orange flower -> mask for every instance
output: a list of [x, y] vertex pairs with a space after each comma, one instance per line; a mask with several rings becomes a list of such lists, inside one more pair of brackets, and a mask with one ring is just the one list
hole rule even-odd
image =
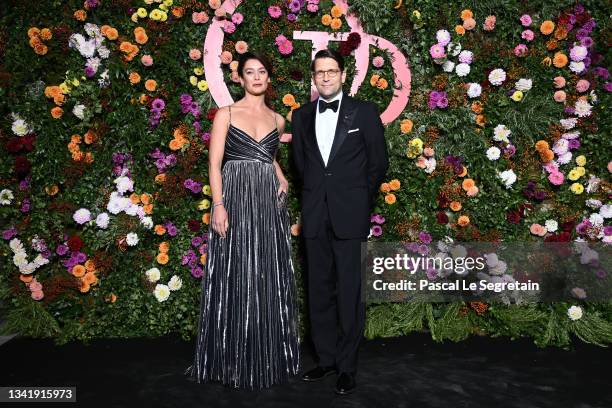
[[32, 27], [28, 30], [27, 34], [29, 38], [32, 38], [38, 36], [40, 33], [40, 29], [36, 27]]
[[387, 89], [388, 85], [387, 79], [381, 78], [377, 81], [377, 88], [383, 90]]
[[57, 194], [59, 190], [58, 186], [55, 183], [54, 185], [46, 187], [45, 188], [46, 193], [50, 196], [53, 196]]
[[564, 53], [560, 52], [555, 53], [555, 54], [553, 58], [553, 65], [558, 68], [561, 68], [567, 65], [568, 61], [568, 58]]
[[466, 20], [466, 19], [474, 17], [473, 16], [473, 12], [469, 9], [464, 9], [463, 11], [462, 9], [460, 16], [462, 20]]
[[343, 13], [342, 14], [342, 9], [336, 5], [334, 5], [331, 9], [331, 16], [335, 18], [339, 18]]
[[85, 293], [89, 291], [90, 289], [90, 285], [84, 281], [81, 281], [80, 292]]
[[205, 265], [207, 257], [207, 254], [205, 253], [200, 256], [200, 263], [203, 265]]
[[143, 104], [143, 105], [147, 103], [149, 99], [149, 96], [145, 94], [141, 94], [139, 98], [139, 103]]
[[155, 80], [151, 79], [150, 79], [145, 82], [145, 89], [150, 92], [151, 92], [155, 91], [157, 87], [157, 83]]
[[548, 35], [552, 33], [555, 27], [555, 23], [549, 20], [547, 20], [541, 23], [540, 29], [541, 33], [545, 35]]
[[411, 132], [413, 128], [413, 121], [409, 119], [405, 119], [400, 122], [400, 127], [401, 133], [406, 134]]
[[387, 193], [385, 197], [385, 202], [390, 205], [394, 204], [396, 201], [396, 196], [392, 193]]
[[85, 10], [78, 10], [74, 12], [74, 18], [79, 21], [85, 21], [87, 17], [87, 14]]
[[332, 17], [330, 15], [326, 14], [322, 16], [321, 21], [323, 25], [328, 26], [330, 25], [332, 21]]
[[155, 182], [159, 184], [165, 183], [166, 177], [165, 173], [161, 173], [155, 176]]
[[172, 13], [174, 17], [179, 18], [183, 17], [185, 11], [183, 7], [177, 6], [172, 9]]
[[170, 245], [169, 244], [167, 241], [164, 241], [159, 244], [159, 251], [162, 253], [167, 253], [169, 250]]
[[558, 27], [555, 31], [554, 35], [555, 39], [560, 40], [566, 39], [568, 34], [567, 30], [561, 27]]
[[387, 193], [391, 191], [391, 188], [389, 184], [387, 183], [382, 183], [380, 187], [380, 191], [384, 193]]
[[300, 224], [293, 224], [290, 229], [292, 237], [293, 236], [299, 236], [300, 234], [301, 228]]
[[202, 221], [204, 224], [209, 225], [210, 223], [210, 213], [204, 213], [202, 217]]
[[464, 166], [462, 166], [462, 170], [461, 173], [458, 174], [459, 177], [465, 177], [463, 176], [467, 175], [467, 168]]
[[130, 82], [132, 85], [136, 84], [140, 82], [141, 78], [139, 74], [135, 72], [132, 72], [129, 74], [129, 78]]
[[138, 44], [144, 44], [148, 41], [148, 37], [145, 31], [142, 27], [138, 27], [134, 30], [135, 40]]
[[474, 186], [467, 190], [467, 194], [469, 197], [473, 197], [476, 196], [479, 190], [478, 187]]
[[455, 27], [455, 31], [458, 35], [462, 36], [465, 35], [465, 28], [461, 25], [456, 25]]
[[290, 106], [296, 103], [295, 98], [292, 94], [285, 94], [282, 99], [283, 104], [286, 106]]
[[140, 199], [138, 194], [134, 193], [132, 193], [129, 197], [130, 201], [134, 204], [138, 204], [140, 203]]
[[26, 275], [22, 274], [20, 274], [20, 280], [25, 283], [28, 283], [32, 281], [33, 279], [33, 275], [31, 274]]
[[115, 302], [117, 298], [117, 297], [114, 293], [110, 293], [105, 299], [107, 301], [112, 303], [116, 303]]
[[394, 179], [389, 182], [389, 186], [391, 190], [396, 191], [400, 189], [401, 185], [400, 181], [398, 179]]
[[48, 47], [45, 45], [42, 44], [35, 46], [34, 50], [37, 55], [45, 55], [48, 51]]
[[65, 100], [65, 96], [64, 95], [60, 93], [60, 94], [55, 95], [53, 98], [55, 104], [58, 105], [62, 106]]
[[51, 39], [52, 37], [52, 32], [47, 28], [43, 28], [40, 32], [40, 37], [42, 40], [47, 41]]
[[158, 235], [164, 235], [166, 232], [166, 230], [164, 226], [159, 224], [154, 226], [154, 232]]
[[94, 162], [93, 156], [91, 152], [86, 152], [85, 155], [85, 159], [84, 157], [85, 163], [90, 164]]
[[330, 27], [334, 30], [338, 30], [342, 25], [342, 21], [338, 18], [333, 18], [331, 22]]
[[107, 30], [105, 36], [110, 40], [116, 40], [118, 37], [118, 33], [117, 29], [111, 27]]
[[59, 119], [63, 115], [63, 111], [62, 108], [59, 107], [55, 107], [51, 109], [51, 114], [54, 119]]
[[132, 51], [133, 47], [131, 43], [126, 41], [122, 41], [119, 47], [120, 51], [125, 52], [123, 53], [128, 53]]
[[172, 139], [169, 144], [169, 147], [170, 149], [175, 151], [181, 149], [181, 148], [184, 144], [181, 140], [177, 139]]
[[478, 114], [482, 113], [483, 109], [482, 103], [478, 101], [476, 101], [471, 104], [471, 109], [474, 113]]
[[376, 74], [373, 74], [370, 80], [371, 87], [372, 86], [376, 86], [380, 78], [380, 76]]
[[95, 133], [91, 130], [89, 130], [85, 133], [84, 138], [84, 140], [86, 144], [91, 144], [95, 142], [97, 138]]
[[554, 157], [554, 153], [553, 151], [549, 149], [542, 150], [544, 151], [539, 152], [541, 160], [546, 163], [552, 161]]
[[85, 274], [83, 278], [83, 281], [89, 285], [93, 285], [97, 283], [98, 283], [98, 279], [94, 273], [93, 272], [89, 272]]
[[460, 211], [462, 207], [461, 203], [457, 201], [452, 201], [450, 204], [450, 206], [451, 210], [457, 212], [455, 211]]
[[463, 180], [462, 185], [463, 190], [467, 191], [470, 188], [476, 185], [473, 179], [469, 178]]
[[167, 254], [165, 253], [159, 253], [156, 258], [156, 259], [159, 264], [166, 265], [169, 260], [169, 258]]
[[153, 204], [148, 204], [143, 206], [144, 212], [147, 214], [152, 214], [153, 210]]
[[477, 115], [476, 120], [477, 125], [484, 127], [486, 123], [486, 119], [484, 115]]
[[149, 204], [151, 201], [151, 197], [150, 195], [146, 193], [142, 193], [140, 196], [140, 201], [144, 204]]
[[536, 142], [535, 147], [538, 152], [540, 152], [544, 150], [549, 148], [549, 145], [547, 141], [543, 140], [538, 140], [540, 141]]
[[468, 216], [463, 215], [458, 218], [458, 225], [463, 226], [461, 227], [467, 226], [470, 222], [470, 220]]
[[92, 259], [88, 259], [84, 264], [85, 268], [87, 272], [92, 272], [96, 270], [95, 263]]
[[72, 270], [72, 274], [76, 277], [81, 277], [85, 275], [86, 271], [86, 267], [80, 264], [77, 264], [73, 266]]

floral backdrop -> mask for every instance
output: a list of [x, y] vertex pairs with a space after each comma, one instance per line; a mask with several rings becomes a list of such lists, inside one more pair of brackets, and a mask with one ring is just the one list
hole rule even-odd
[[[263, 52], [273, 61], [274, 78], [270, 93], [276, 109], [290, 121], [292, 111], [310, 99], [311, 42], [294, 40], [293, 31], [348, 32], [345, 9], [328, 0], [244, 1], [230, 15], [219, 0], [79, 0], [38, 2], [10, 0], [2, 9], [0, 31], [0, 233], [0, 291], [6, 322], [2, 330], [37, 337], [53, 337], [58, 343], [102, 337], [159, 336], [173, 331], [188, 339], [196, 331], [202, 277], [205, 272], [211, 193], [207, 175], [208, 134], [216, 111], [203, 68], [204, 39], [211, 22], [221, 20], [224, 33], [221, 62], [227, 86], [235, 100], [242, 95], [236, 72], [238, 55], [248, 50]], [[610, 118], [605, 112], [610, 102], [610, 23], [605, 2], [491, 0], [487, 1], [395, 1], [353, 0], [347, 12], [358, 16], [365, 31], [390, 40], [407, 58], [411, 72], [410, 100], [399, 118], [385, 127], [391, 163], [373, 212], [370, 241], [408, 241], [415, 251], [427, 254], [434, 240], [483, 241], [596, 242], [608, 246], [612, 241]], [[602, 346], [612, 342], [612, 302], [590, 302], [584, 289], [577, 287], [572, 302], [511, 304], [507, 302], [385, 303], [368, 305], [366, 337], [395, 336], [427, 329], [435, 340], [461, 340], [473, 335], [530, 337], [539, 345], [569, 346], [573, 337]], [[393, 96], [395, 81], [390, 54], [370, 46], [370, 67], [356, 97], [375, 102], [383, 112]], [[289, 144], [282, 144], [278, 159], [291, 181], [290, 213], [297, 273], [302, 278], [299, 203]], [[346, 57], [349, 83], [355, 74], [354, 52], [362, 38], [353, 32], [346, 40], [329, 43]], [[504, 261], [491, 258], [488, 266], [491, 279], [511, 279]], [[603, 261], [587, 253], [593, 275], [605, 281], [611, 272]], [[308, 330], [303, 281], [299, 279], [302, 333]], [[426, 271], [430, 280], [442, 278], [434, 271]]]

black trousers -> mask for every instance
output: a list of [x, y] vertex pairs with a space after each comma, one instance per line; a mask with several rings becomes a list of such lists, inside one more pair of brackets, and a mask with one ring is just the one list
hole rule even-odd
[[361, 299], [361, 243], [367, 239], [338, 239], [334, 234], [329, 218], [329, 212], [325, 210], [325, 214], [320, 221], [318, 237], [305, 239], [307, 253], [309, 306], [312, 339], [319, 359], [318, 364], [322, 366], [336, 366], [339, 372], [356, 372], [358, 347], [363, 335], [365, 320], [365, 304]]

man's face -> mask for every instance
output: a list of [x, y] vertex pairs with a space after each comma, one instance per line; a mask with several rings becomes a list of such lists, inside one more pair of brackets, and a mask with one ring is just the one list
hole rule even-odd
[[332, 58], [324, 57], [326, 58], [319, 58], [315, 60], [313, 76], [313, 81], [320, 96], [326, 99], [330, 99], [337, 95], [341, 91], [342, 85], [345, 81], [346, 77], [346, 72], [341, 72], [337, 62]]

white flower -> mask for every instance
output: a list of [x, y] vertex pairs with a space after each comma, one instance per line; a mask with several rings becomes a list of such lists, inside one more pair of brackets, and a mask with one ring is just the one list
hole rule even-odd
[[559, 156], [557, 159], [557, 163], [561, 164], [561, 165], [569, 163], [572, 159], [572, 152], [568, 151], [559, 155]]
[[490, 253], [484, 255], [488, 267], [494, 267], [499, 261], [498, 255], [494, 253]]
[[13, 258], [13, 262], [16, 266], [20, 267], [19, 266], [27, 264], [27, 254], [24, 252], [18, 252], [14, 254]]
[[599, 214], [604, 218], [611, 218], [612, 216], [612, 205], [608, 204], [606, 204], [600, 207], [600, 209]]
[[106, 47], [104, 46], [100, 46], [98, 49], [98, 53], [102, 59], [104, 59], [108, 58], [110, 54], [110, 50]]
[[601, 227], [603, 226], [604, 218], [598, 213], [593, 213], [589, 216], [589, 220], [593, 226], [597, 227]]
[[153, 283], [157, 282], [160, 278], [161, 274], [159, 269], [155, 267], [153, 267], [145, 272], [145, 274], [149, 282], [153, 282]]
[[436, 169], [436, 165], [437, 163], [435, 159], [435, 158], [432, 157], [426, 160], [426, 166], [424, 170], [426, 173], [430, 174]]
[[138, 235], [135, 233], [131, 232], [126, 235], [126, 241], [129, 246], [136, 246], [139, 241]]
[[575, 297], [579, 299], [585, 299], [586, 297], [586, 291], [582, 288], [578, 287], [574, 287], [571, 291], [571, 294]]
[[575, 127], [577, 123], [577, 118], [569, 118], [567, 119], [561, 119], [560, 122], [563, 128], [567, 130], [571, 129]]
[[3, 205], [10, 205], [14, 197], [12, 190], [8, 189], [4, 189], [0, 191], [0, 204]]
[[498, 173], [498, 178], [500, 178], [505, 185], [506, 188], [510, 188], [515, 182], [517, 180], [517, 176], [516, 175], [512, 169], [510, 169], [504, 171], [500, 173]]
[[154, 294], [157, 300], [160, 302], [167, 300], [170, 294], [170, 291], [167, 285], [163, 284], [157, 284], [154, 290]]
[[497, 68], [490, 72], [488, 79], [491, 84], [497, 86], [501, 85], [506, 78], [506, 74], [504, 70], [499, 68]]
[[133, 180], [126, 176], [119, 176], [121, 177], [117, 177], [114, 181], [117, 186], [117, 190], [120, 194], [124, 194], [127, 191], [133, 191]]
[[591, 176], [588, 181], [588, 183], [586, 189], [587, 193], [593, 193], [598, 191], [601, 180], [601, 179], [595, 176], [591, 175]]
[[25, 274], [30, 274], [34, 272], [36, 268], [36, 266], [32, 263], [26, 263], [19, 266], [20, 273]]
[[493, 139], [497, 141], [502, 141], [508, 143], [509, 143], [509, 141], [508, 137], [511, 133], [511, 130], [506, 127], [506, 126], [502, 124], [498, 124], [494, 129], [494, 135]]
[[580, 319], [583, 315], [583, 311], [581, 307], [579, 306], [572, 306], [568, 309], [567, 314], [570, 319], [575, 321], [576, 320]]
[[442, 69], [446, 72], [451, 72], [454, 70], [455, 64], [453, 61], [447, 60], [442, 65]]
[[96, 218], [96, 224], [99, 228], [104, 229], [108, 228], [109, 221], [110, 219], [108, 213], [104, 212], [99, 214]]
[[480, 96], [482, 91], [482, 87], [477, 83], [470, 83], [468, 89], [467, 93], [470, 98], [476, 98]]
[[447, 30], [441, 29], [436, 32], [436, 38], [439, 44], [443, 46], [445, 46], [449, 43], [451, 38], [450, 34]]
[[494, 146], [487, 149], [486, 154], [488, 159], [492, 161], [499, 159], [501, 153], [499, 148]]
[[575, 45], [570, 51], [570, 58], [574, 61], [582, 61], [587, 56], [588, 52], [588, 48], [582, 45]]
[[9, 242], [9, 246], [14, 253], [23, 252], [25, 253], [25, 251], [22, 243], [18, 238], [14, 238]]
[[138, 211], [139, 206], [137, 204], [131, 203], [130, 204], [125, 210], [125, 213], [128, 215], [132, 216], [136, 216]]
[[[600, 200], [590, 198], [592, 199], [589, 199], [585, 202], [586, 206], [587, 206], [594, 209], [600, 208], [602, 206], [602, 202]], [[606, 218], [605, 216], [604, 218]]]
[[569, 67], [572, 72], [576, 73], [580, 73], [585, 70], [585, 65], [583, 61], [578, 62], [572, 61]]
[[49, 260], [41, 255], [42, 254], [38, 254], [34, 260], [31, 262], [37, 267], [38, 267], [49, 263]]
[[532, 80], [530, 79], [520, 78], [515, 84], [515, 89], [521, 91], [529, 91], [532, 87]]
[[549, 232], [553, 232], [557, 231], [558, 227], [558, 224], [556, 220], [555, 220], [550, 219], [545, 221], [545, 226], [547, 231]]
[[580, 131], [576, 130], [577, 131], [569, 132], [562, 134], [562, 138], [568, 140], [577, 138], [580, 134]]
[[76, 48], [83, 57], [88, 58], [92, 57], [94, 55], [96, 48], [96, 40], [92, 39], [86, 40], [82, 34], [78, 33], [76, 34], [72, 34], [69, 39], [69, 48]]
[[141, 223], [145, 228], [150, 229], [153, 227], [153, 222], [152, 217], [148, 216], [146, 216], [141, 219]]
[[80, 225], [84, 224], [90, 221], [91, 219], [91, 213], [88, 209], [84, 208], [80, 208], [73, 214], [73, 218], [76, 223]]
[[168, 286], [171, 291], [175, 291], [180, 289], [182, 286], [182, 281], [180, 277], [176, 275], [173, 275], [170, 280], [168, 284]]
[[29, 133], [30, 129], [27, 123], [23, 119], [19, 118], [12, 123], [12, 130], [15, 135], [19, 136], [23, 136]]
[[592, 107], [587, 101], [580, 99], [576, 101], [575, 106], [575, 114], [580, 117], [582, 117], [589, 116], [591, 113], [591, 109]]
[[462, 48], [460, 43], [459, 43], [452, 42], [447, 45], [447, 52], [452, 56], [456, 56], [460, 53]]
[[466, 63], [459, 63], [455, 68], [455, 70], [458, 76], [463, 77], [468, 75], [470, 71], [470, 65], [469, 65]]
[[78, 105], [75, 105], [72, 111], [75, 116], [82, 120], [83, 119], [84, 119], [85, 106], [81, 104], [76, 104]]
[[[116, 215], [123, 211], [126, 206], [127, 205], [128, 205], [124, 199], [124, 197], [117, 196], [113, 197], [111, 193], [111, 196], [107, 205], [107, 210], [112, 214]], [[128, 198], [127, 201], [131, 201]]]
[[506, 272], [507, 268], [507, 264], [504, 261], [500, 260], [497, 263], [489, 268], [489, 273], [492, 275], [502, 275]]

